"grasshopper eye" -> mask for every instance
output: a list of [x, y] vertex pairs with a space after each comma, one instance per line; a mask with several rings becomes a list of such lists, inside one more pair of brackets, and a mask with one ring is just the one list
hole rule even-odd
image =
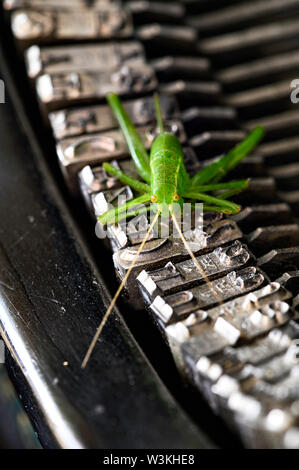
[[180, 198], [179, 194], [176, 193], [173, 197], [173, 201], [176, 202], [178, 202]]
[[153, 203], [157, 203], [158, 202], [158, 198], [155, 194], [151, 196], [151, 202]]

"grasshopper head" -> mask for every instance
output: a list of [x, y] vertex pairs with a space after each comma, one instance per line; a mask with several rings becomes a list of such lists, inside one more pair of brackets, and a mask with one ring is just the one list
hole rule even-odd
[[180, 196], [176, 194], [165, 200], [166, 199], [159, 198], [157, 194], [155, 194], [151, 197], [151, 201], [154, 207], [154, 211], [160, 213], [162, 217], [170, 217], [173, 212], [178, 213], [180, 213], [183, 202], [183, 199], [179, 197]]

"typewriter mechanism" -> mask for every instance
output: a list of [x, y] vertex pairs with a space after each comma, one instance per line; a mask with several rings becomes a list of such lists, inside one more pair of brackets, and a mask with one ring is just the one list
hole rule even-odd
[[[0, 423], [0, 444], [11, 448], [80, 449], [299, 449], [299, 0], [212, 0], [140, 1], [86, 0], [1, 0], [0, 11], [0, 218], [0, 416], [18, 431], [7, 433]], [[165, 127], [176, 135], [183, 149], [185, 166], [191, 177], [239, 144], [259, 125], [266, 129], [264, 140], [230, 172], [229, 180], [251, 179], [247, 190], [230, 198], [242, 209], [231, 216], [210, 210], [199, 218], [192, 212], [188, 243], [205, 275], [196, 268], [183, 241], [175, 238], [172, 224], [166, 237], [153, 229], [145, 245], [141, 246], [151, 221], [148, 211], [105, 227], [105, 238], [97, 218], [118, 204], [134, 200], [136, 191], [103, 168], [108, 161], [114, 169], [140, 181], [127, 141], [106, 98], [109, 93], [118, 94], [147, 151], [158, 134], [154, 96], [158, 91]], [[131, 273], [84, 369], [80, 365], [114, 294], [132, 266]], [[7, 416], [8, 400], [14, 400], [12, 385], [23, 408]], [[134, 267], [131, 260], [142, 247]]]

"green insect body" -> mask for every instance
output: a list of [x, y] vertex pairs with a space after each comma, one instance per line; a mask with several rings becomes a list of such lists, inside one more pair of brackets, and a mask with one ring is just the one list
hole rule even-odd
[[[220, 183], [227, 173], [237, 166], [257, 145], [264, 135], [264, 129], [260, 126], [255, 128], [244, 141], [218, 160], [205, 167], [191, 178], [185, 168], [183, 150], [179, 140], [174, 134], [164, 131], [160, 105], [158, 96], [155, 97], [156, 110], [159, 134], [154, 140], [149, 156], [138, 133], [124, 108], [118, 96], [114, 94], [109, 94], [107, 99], [117, 119], [125, 137], [133, 160], [140, 176], [145, 182], [141, 182], [130, 177], [121, 171], [116, 169], [108, 162], [103, 165], [105, 171], [113, 175], [122, 182], [142, 195], [117, 208], [111, 210], [99, 217], [99, 221], [103, 224], [115, 223], [123, 219], [135, 216], [151, 209], [166, 216], [172, 213], [175, 203], [182, 206], [184, 202], [203, 202], [203, 209], [207, 211], [214, 211], [229, 214], [234, 214], [240, 211], [240, 206], [227, 199], [246, 189], [249, 183], [249, 179]], [[149, 206], [140, 208], [140, 204], [145, 204], [149, 202], [153, 203]], [[218, 195], [208, 194], [216, 191], [225, 191]]]
[[[152, 145], [151, 151], [149, 156], [134, 126], [116, 94], [110, 94], [107, 99], [117, 119], [125, 137], [133, 160], [140, 176], [144, 182], [139, 181], [127, 175], [107, 162], [103, 166], [104, 170], [119, 179], [122, 183], [131, 187], [135, 192], [140, 193], [138, 197], [100, 216], [99, 221], [103, 224], [115, 223], [125, 218], [133, 217], [152, 209], [157, 212], [121, 284], [112, 300], [90, 345], [82, 363], [82, 369], [86, 366], [98, 339], [133, 268], [160, 214], [164, 216], [171, 215], [186, 248], [206, 282], [210, 284], [211, 292], [214, 292], [215, 298], [219, 297], [185, 239], [177, 220], [174, 204], [178, 203], [181, 207], [185, 200], [194, 204], [194, 202], [202, 202], [204, 210], [230, 214], [237, 213], [241, 207], [227, 199], [247, 188], [250, 180], [239, 180], [220, 183], [223, 178], [247, 155], [253, 150], [264, 135], [263, 127], [256, 127], [243, 142], [218, 160], [208, 165], [191, 178], [185, 169], [183, 150], [177, 137], [171, 133], [164, 131], [160, 105], [158, 95], [155, 99], [156, 111], [159, 133]], [[143, 205], [152, 202], [150, 206]], [[217, 196], [212, 194], [217, 191]], [[218, 191], [223, 191], [220, 195]]]

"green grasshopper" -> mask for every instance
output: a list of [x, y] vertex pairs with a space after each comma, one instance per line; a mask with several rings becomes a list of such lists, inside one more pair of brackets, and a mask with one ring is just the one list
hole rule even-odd
[[[214, 211], [226, 214], [234, 214], [240, 211], [240, 206], [227, 199], [246, 189], [250, 183], [248, 179], [220, 183], [227, 173], [237, 166], [257, 145], [264, 135], [264, 128], [256, 127], [244, 141], [217, 161], [212, 163], [201, 170], [191, 178], [186, 169], [184, 163], [183, 149], [178, 138], [173, 134], [164, 130], [161, 108], [158, 95], [155, 96], [156, 111], [159, 134], [154, 141], [149, 156], [137, 131], [124, 108], [118, 96], [114, 94], [109, 94], [107, 99], [118, 121], [127, 142], [134, 163], [140, 176], [145, 181], [142, 182], [132, 178], [114, 167], [108, 162], [103, 164], [104, 170], [115, 177], [141, 195], [119, 207], [111, 210], [99, 217], [99, 221], [104, 225], [117, 222], [123, 219], [138, 215], [140, 204], [153, 203], [145, 210], [152, 210], [166, 216], [173, 211], [173, 207], [175, 203], [182, 207], [185, 200], [192, 203], [197, 202], [203, 202], [203, 211]], [[221, 190], [226, 191], [217, 197], [208, 193]], [[144, 211], [143, 207], [140, 211]]]
[[[103, 225], [119, 222], [125, 218], [136, 216], [145, 211], [153, 210], [156, 214], [120, 286], [111, 302], [109, 307], [90, 345], [82, 364], [83, 369], [88, 361], [104, 326], [142, 251], [159, 216], [171, 216], [178, 232], [191, 258], [212, 290], [212, 285], [189, 246], [181, 230], [176, 217], [175, 205], [182, 207], [185, 201], [193, 203], [202, 202], [204, 211], [214, 211], [226, 214], [234, 214], [240, 212], [241, 206], [227, 199], [246, 189], [250, 183], [248, 179], [220, 183], [220, 181], [248, 155], [257, 145], [264, 135], [264, 128], [256, 127], [242, 143], [216, 161], [206, 166], [191, 178], [185, 167], [183, 150], [179, 140], [175, 135], [164, 130], [159, 96], [155, 94], [155, 104], [158, 128], [158, 135], [153, 142], [149, 156], [137, 131], [117, 95], [109, 94], [107, 99], [118, 121], [127, 142], [132, 158], [140, 176], [144, 182], [134, 179], [114, 167], [109, 163], [104, 163], [103, 167], [106, 172], [114, 176], [140, 194], [140, 196], [122, 205], [107, 212], [98, 218]], [[218, 293], [214, 289], [214, 294], [219, 303], [223, 303]], [[208, 194], [216, 191], [224, 191], [218, 196]], [[140, 208], [140, 204], [151, 202], [150, 206]]]

